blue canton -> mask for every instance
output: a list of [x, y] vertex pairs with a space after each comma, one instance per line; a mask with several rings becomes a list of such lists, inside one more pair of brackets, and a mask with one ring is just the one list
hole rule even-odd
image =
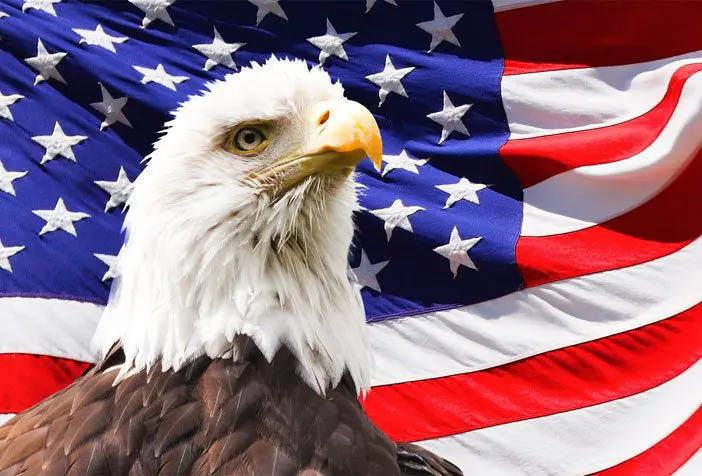
[[356, 2], [143, 0], [100, 2], [0, 0], [0, 295], [49, 297], [106, 303], [114, 274], [112, 266], [121, 246], [124, 203], [169, 112], [208, 82], [272, 55], [302, 58], [322, 66], [345, 86], [347, 97], [365, 104], [375, 115], [383, 133], [385, 159], [380, 173], [366, 163], [360, 165], [363, 209], [357, 216], [358, 232], [349, 260], [360, 284], [369, 322], [480, 302], [513, 292], [523, 286], [513, 255], [522, 220], [522, 191], [516, 177], [500, 162], [499, 149], [509, 136], [500, 94], [503, 60], [491, 2], [393, 2], [368, 0]]

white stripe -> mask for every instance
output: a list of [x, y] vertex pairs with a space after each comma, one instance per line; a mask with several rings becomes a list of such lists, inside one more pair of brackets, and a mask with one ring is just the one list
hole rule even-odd
[[0, 341], [0, 353], [18, 353], [39, 354], [72, 359], [94, 363], [96, 356], [90, 349], [90, 342], [102, 312], [102, 306], [90, 303], [53, 299], [14, 297], [0, 298], [0, 327], [2, 334]]
[[542, 4], [551, 3], [563, 0], [492, 0], [493, 5], [495, 13], [502, 11], [510, 10], [539, 5]]
[[702, 401], [702, 361], [698, 363], [682, 374], [660, 386], [639, 394], [594, 406], [548, 416], [501, 425], [443, 438], [425, 441], [422, 445], [449, 459], [467, 474], [478, 474], [482, 476], [538, 475], [579, 476], [609, 468], [635, 456], [648, 449], [673, 431], [695, 412]]
[[640, 327], [680, 313], [702, 301], [702, 237], [671, 255], [638, 265], [542, 285], [513, 293], [497, 299], [457, 309], [378, 322], [369, 325], [375, 363], [373, 385], [390, 384], [471, 372], [501, 365], [545, 352], [593, 340]]
[[680, 101], [668, 123], [661, 133], [651, 145], [640, 153], [627, 159], [611, 163], [581, 167], [562, 173], [524, 190], [524, 215], [521, 232], [522, 236], [543, 236], [567, 233], [583, 229], [620, 215], [647, 201], [659, 192], [684, 169], [702, 144], [702, 74], [698, 73], [689, 78], [682, 91]]
[[[369, 327], [375, 362], [373, 385], [379, 385], [424, 379], [475, 371], [500, 365], [545, 352], [626, 331], [672, 316], [702, 301], [702, 287], [696, 285], [702, 278], [702, 238], [675, 253], [640, 265], [552, 283], [513, 293], [497, 299], [461, 308], [373, 323]], [[1, 352], [44, 354], [90, 362], [96, 360], [88, 345], [103, 308], [94, 304], [38, 298], [2, 298], [0, 302], [0, 317], [3, 330]]]
[[501, 87], [503, 100], [512, 139], [535, 137], [571, 131], [584, 130], [617, 124], [640, 116], [654, 107], [664, 96], [673, 73], [683, 65], [702, 62], [702, 50], [688, 54], [639, 64], [553, 71], [504, 76]]
[[0, 425], [2, 425], [3, 424], [14, 416], [14, 414], [0, 414]]
[[696, 452], [686, 463], [673, 474], [676, 476], [697, 476], [702, 475], [702, 449]]

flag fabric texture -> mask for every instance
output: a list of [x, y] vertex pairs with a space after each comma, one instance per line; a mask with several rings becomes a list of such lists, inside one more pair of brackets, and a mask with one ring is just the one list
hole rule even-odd
[[89, 2], [62, 0], [0, 0], [0, 423], [71, 382], [96, 358], [89, 345], [118, 266], [124, 203], [169, 112], [208, 82], [275, 54], [319, 64], [344, 84], [348, 96], [371, 108], [384, 136], [384, 161], [380, 173], [362, 163], [359, 180], [364, 186], [356, 241], [348, 261], [362, 291], [375, 359], [374, 387], [364, 404], [374, 421], [396, 441], [417, 442], [454, 461], [468, 474], [491, 475], [702, 475], [702, 212], [702, 27], [702, 2], [658, 0], [506, 0], [449, 2], [379, 0], [323, 2], [260, 0], [236, 1], [141, 0]]

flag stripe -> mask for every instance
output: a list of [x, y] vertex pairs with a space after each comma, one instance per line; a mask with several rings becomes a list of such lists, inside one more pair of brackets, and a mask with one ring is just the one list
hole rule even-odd
[[702, 238], [670, 255], [635, 266], [560, 281], [527, 289], [493, 300], [462, 308], [374, 323], [369, 326], [375, 361], [374, 385], [397, 383], [465, 373], [502, 365], [537, 354], [593, 340], [640, 327], [675, 315], [702, 302], [702, 288], [698, 284], [702, 267]]
[[663, 189], [691, 160], [700, 146], [699, 132], [702, 128], [702, 109], [696, 105], [702, 103], [702, 75], [696, 74], [689, 79], [683, 89], [681, 101], [661, 134], [649, 148], [630, 158], [613, 163], [585, 166], [565, 172], [524, 190], [524, 213], [521, 236], [542, 236], [573, 232], [607, 220], [623, 213], [645, 202]]
[[415, 441], [437, 438], [487, 427], [577, 409], [636, 394], [661, 384], [693, 365], [702, 355], [699, 343], [702, 339], [702, 304], [666, 320], [624, 333], [542, 354], [495, 368], [455, 376], [377, 387], [370, 392], [365, 407], [372, 419], [395, 441]]
[[71, 383], [87, 368], [89, 364], [72, 360], [41, 355], [21, 354], [0, 354], [0, 375], [2, 375], [2, 386], [0, 386], [0, 414], [17, 413], [33, 405]]
[[[539, 286], [490, 301], [462, 308], [373, 323], [369, 327], [376, 363], [373, 385], [380, 385], [460, 374], [501, 365], [541, 353], [618, 333], [670, 317], [702, 301], [702, 290], [692, 284], [698, 279], [697, 271], [702, 265], [702, 242], [697, 240], [676, 253], [644, 264]], [[34, 334], [29, 347], [36, 345], [48, 347], [55, 341], [72, 342], [70, 335], [75, 331], [73, 317], [86, 312], [83, 302], [52, 300], [41, 305], [60, 306], [61, 312], [51, 313], [51, 321], [56, 327], [48, 326], [42, 314], [27, 313], [17, 323], [17, 328], [27, 326]], [[75, 359], [89, 351], [87, 340], [75, 342], [76, 346], [65, 348], [65, 353]], [[94, 327], [101, 312], [100, 306], [94, 306], [85, 318], [86, 325]], [[36, 306], [36, 298], [2, 298], [0, 302], [0, 310], [8, 310], [4, 305], [12, 300], [31, 299], [27, 307]], [[535, 325], [541, 332], [528, 332]]]
[[509, 141], [500, 149], [500, 155], [505, 163], [515, 172], [523, 187], [529, 187], [558, 174], [582, 166], [609, 163], [628, 158], [640, 153], [654, 142], [670, 119], [678, 103], [685, 82], [693, 74], [702, 70], [702, 64], [692, 64], [681, 67], [674, 73], [663, 99], [652, 109], [641, 116], [616, 125], [580, 131]]
[[4, 330], [0, 342], [0, 353], [20, 353], [52, 356], [88, 362], [94, 361], [96, 355], [90, 348], [90, 342], [103, 308], [102, 306], [92, 303], [70, 300], [23, 297], [2, 297], [0, 301], [0, 327]]
[[702, 61], [702, 51], [649, 62], [617, 66], [556, 71], [502, 77], [501, 91], [510, 131], [510, 139], [525, 139], [568, 132], [583, 131], [620, 124], [643, 115], [662, 101], [674, 74], [687, 65], [698, 64]]
[[702, 47], [702, 32], [697, 22], [702, 14], [702, 3], [661, 0], [650, 0], [633, 4], [630, 0], [611, 0], [604, 2], [594, 2], [590, 0], [569, 0], [498, 13], [496, 18], [505, 56], [504, 75], [589, 66], [602, 66], [640, 62], [667, 57], [694, 50]]
[[528, 7], [548, 3], [556, 1], [564, 1], [562, 0], [492, 0], [493, 6], [495, 12], [499, 12], [514, 9]]
[[10, 419], [15, 415], [13, 414], [0, 414], [0, 425], [1, 425]]
[[686, 463], [702, 445], [702, 407], [698, 409], [692, 416], [669, 435], [642, 453], [618, 465], [595, 474], [599, 476], [655, 475], [661, 475], [672, 474]]
[[675, 476], [699, 476], [702, 472], [702, 449], [700, 449], [679, 469], [675, 472]]
[[658, 195], [638, 208], [598, 225], [575, 232], [545, 237], [521, 237], [516, 246], [516, 257], [526, 288], [560, 280], [638, 264], [665, 256], [685, 246], [702, 234], [702, 214], [690, 212], [679, 204], [702, 202], [702, 153], [698, 153], [686, 170]]
[[611, 467], [633, 457], [651, 447], [686, 421], [699, 407], [699, 397], [702, 392], [702, 362], [699, 362], [677, 377], [653, 389], [628, 397], [593, 406], [539, 418], [486, 428], [452, 436], [422, 442], [422, 445], [440, 454], [451, 457], [453, 462], [468, 471], [478, 467], [480, 476], [501, 476], [514, 474], [535, 475], [584, 475]]
[[[493, 367], [541, 353], [618, 333], [670, 317], [702, 301], [702, 289], [694, 285], [702, 259], [702, 240], [698, 240], [668, 256], [635, 266], [561, 281], [527, 289], [490, 301], [455, 309], [371, 323], [369, 328], [376, 364], [373, 385], [382, 385], [458, 374]], [[33, 335], [31, 340], [17, 341], [15, 353], [27, 353], [34, 348], [49, 349], [57, 342], [62, 342], [61, 357], [89, 362], [95, 358], [89, 347], [90, 336], [102, 312], [102, 307], [77, 301], [31, 298], [0, 298], [0, 315], [23, 309], [13, 327], [22, 335]], [[86, 339], [73, 339], [76, 332], [86, 332]], [[533, 325], [540, 329], [539, 333], [529, 332]]]

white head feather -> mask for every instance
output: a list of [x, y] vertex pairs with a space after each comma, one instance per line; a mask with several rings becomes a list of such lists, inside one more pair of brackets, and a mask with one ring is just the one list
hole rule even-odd
[[[343, 88], [319, 68], [308, 69], [305, 62], [271, 59], [263, 66], [255, 64], [210, 85], [202, 95], [192, 97], [177, 110], [149, 158], [148, 166], [136, 181], [125, 222], [128, 237], [119, 259], [119, 275], [93, 341], [104, 355], [117, 340], [121, 342], [128, 362], [121, 371], [148, 369], [160, 358], [163, 369], [179, 369], [184, 363], [206, 352], [210, 357], [237, 357], [231, 342], [236, 334], [250, 335], [267, 358], [272, 358], [281, 345], [287, 345], [299, 360], [299, 374], [320, 393], [336, 385], [347, 368], [359, 389], [369, 388], [371, 360], [361, 297], [347, 278], [347, 254], [353, 235], [352, 213], [357, 206], [354, 179], [336, 174], [310, 176], [276, 199], [241, 180], [254, 166], [302, 146], [309, 135], [307, 113], [320, 102], [343, 98]], [[272, 121], [276, 137], [262, 156], [252, 160], [235, 157], [215, 144], [227, 130], [243, 122]]]

